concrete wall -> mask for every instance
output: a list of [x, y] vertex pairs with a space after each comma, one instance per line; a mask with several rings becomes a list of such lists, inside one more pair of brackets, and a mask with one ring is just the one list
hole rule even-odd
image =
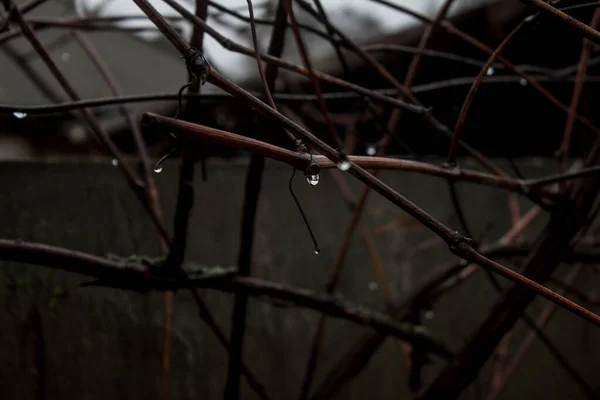
[[[157, 293], [144, 296], [110, 289], [77, 287], [83, 277], [17, 263], [0, 263], [0, 392], [5, 399], [118, 399], [158, 399], [162, 327], [162, 295]], [[2, 163], [0, 177], [0, 236], [58, 245], [102, 255], [161, 254], [155, 234], [140, 206], [110, 163], [60, 163]], [[255, 276], [322, 291], [334, 260], [349, 213], [329, 173], [323, 173], [319, 186], [309, 187], [302, 176], [296, 176], [295, 188], [323, 252], [318, 256], [313, 254], [311, 242], [287, 189], [291, 168], [268, 162], [260, 203], [254, 259]], [[281, 309], [255, 299], [250, 302], [245, 359], [274, 400], [297, 397], [318, 313], [305, 310]], [[189, 259], [207, 265], [233, 265], [237, 257], [239, 223], [246, 167], [243, 162], [209, 164], [209, 181], [198, 180], [189, 241]], [[179, 292], [175, 304], [172, 399], [221, 399], [227, 370], [227, 355], [200, 319], [190, 294]], [[374, 233], [395, 292], [401, 299], [425, 277], [454, 258], [440, 242], [419, 251], [418, 244], [435, 237], [416, 224]], [[481, 273], [434, 307], [435, 316], [427, 324], [434, 336], [441, 337], [457, 351], [487, 314], [498, 295]], [[511, 381], [504, 399], [580, 399], [581, 393], [539, 343], [534, 345], [522, 368]], [[389, 338], [365, 370], [339, 398], [350, 399], [391, 399], [410, 397], [400, 343]], [[593, 387], [597, 386], [600, 332], [567, 312], [559, 311], [547, 330], [568, 359]], [[486, 233], [487, 240], [497, 239], [509, 226], [508, 192], [464, 184], [458, 188], [475, 235]], [[445, 223], [457, 228], [457, 220], [450, 206], [446, 184], [443, 180], [397, 172], [383, 172], [382, 179]], [[360, 236], [355, 236], [338, 291], [351, 298], [377, 308], [383, 307], [381, 292], [372, 284], [374, 278], [368, 253]], [[347, 322], [329, 319], [321, 361], [316, 376], [316, 382], [356, 338], [368, 330]], [[372, 195], [364, 221], [374, 229], [403, 214], [377, 195]], [[157, 178], [170, 228], [175, 201], [177, 166], [169, 163]], [[206, 290], [205, 296], [219, 324], [228, 332], [232, 296]], [[553, 172], [551, 162], [524, 160], [520, 163], [526, 175], [532, 177]], [[597, 278], [590, 268], [579, 281], [582, 288], [593, 288]], [[426, 370], [426, 379], [431, 379], [443, 364], [438, 361]], [[548, 303], [540, 301], [529, 309], [532, 316]], [[482, 388], [488, 388], [489, 364], [482, 375]], [[543, 218], [530, 229], [533, 234], [543, 227]], [[514, 344], [526, 330], [519, 325]], [[476, 395], [470, 388], [462, 398], [469, 399]], [[244, 385], [245, 399], [255, 397]], [[357, 193], [360, 186], [352, 180], [351, 185]], [[523, 211], [529, 202], [522, 201]]]

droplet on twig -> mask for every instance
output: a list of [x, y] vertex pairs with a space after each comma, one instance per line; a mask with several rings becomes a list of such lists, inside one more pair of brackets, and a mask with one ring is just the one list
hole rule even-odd
[[115, 167], [117, 167], [119, 165], [119, 161], [118, 160], [113, 158], [111, 161], [111, 164]]
[[349, 161], [345, 159], [345, 160], [340, 161], [337, 165], [338, 168], [342, 171], [347, 171], [350, 169], [351, 165], [350, 161]]
[[486, 73], [489, 77], [490, 76], [494, 75], [495, 71], [493, 67], [489, 67]]
[[366, 154], [370, 156], [374, 156], [377, 152], [377, 149], [375, 145], [369, 145], [366, 149]]
[[13, 116], [18, 119], [23, 119], [27, 117], [27, 113], [23, 112], [21, 112], [15, 111], [14, 113], [13, 111]]
[[161, 173], [163, 168], [162, 169], [162, 165], [157, 163], [154, 167], [154, 172], [157, 173]]
[[320, 176], [319, 175], [319, 174], [314, 174], [316, 175], [308, 175], [307, 177], [307, 181], [310, 185], [315, 186], [319, 183]]
[[[318, 255], [320, 252], [316, 239], [314, 235], [302, 208], [295, 194], [294, 193], [292, 185], [294, 176], [296, 172], [296, 168], [292, 168], [292, 174], [289, 181], [288, 188], [292, 197], [298, 208], [313, 242], [314, 248], [314, 253]], [[308, 175], [307, 178], [309, 184], [314, 185], [318, 184], [319, 175], [314, 173]]]

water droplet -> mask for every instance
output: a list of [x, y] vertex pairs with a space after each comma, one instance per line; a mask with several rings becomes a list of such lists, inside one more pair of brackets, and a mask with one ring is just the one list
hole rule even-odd
[[350, 161], [346, 160], [342, 160], [344, 161], [339, 162], [337, 166], [342, 171], [347, 171], [350, 169], [351, 165]]
[[154, 172], [157, 173], [161, 173], [163, 168], [162, 169], [162, 165], [158, 164], [156, 164], [154, 168]]
[[111, 162], [112, 165], [116, 167], [116, 165], [117, 167], [119, 163], [117, 159], [112, 159]]
[[486, 73], [489, 77], [490, 76], [494, 75], [495, 71], [493, 67], [489, 67]]
[[431, 310], [427, 310], [426, 312], [425, 310], [424, 316], [427, 320], [431, 320], [434, 316], [434, 312]]
[[64, 62], [68, 62], [71, 56], [70, 53], [66, 52], [63, 52], [61, 55], [61, 60]]
[[315, 248], [314, 251], [315, 254], [318, 255], [320, 254], [320, 250], [319, 248]]
[[522, 77], [519, 81], [520, 85], [522, 86], [526, 86], [527, 84], [527, 80], [523, 78]]
[[372, 145], [369, 145], [366, 149], [366, 151], [367, 155], [372, 156], [376, 155], [377, 151], [377, 150], [376, 146]]
[[18, 119], [23, 119], [27, 117], [27, 113], [23, 112], [21, 112], [15, 111], [14, 113], [13, 111], [13, 116], [17, 118]]
[[373, 282], [370, 282], [368, 286], [369, 290], [374, 291], [376, 291], [378, 288], [378, 284], [376, 282], [372, 281]]
[[320, 174], [314, 174], [316, 175], [311, 175], [307, 176], [307, 181], [310, 185], [315, 186], [319, 183], [320, 176], [318, 175]]
[[78, 123], [77, 123], [70, 127], [67, 132], [67, 135], [71, 142], [75, 144], [79, 144], [83, 143], [86, 139], [87, 137], [87, 133], [85, 127]]

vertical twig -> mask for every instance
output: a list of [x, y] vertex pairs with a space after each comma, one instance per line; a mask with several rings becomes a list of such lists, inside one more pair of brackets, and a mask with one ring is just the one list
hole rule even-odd
[[[252, 156], [250, 162], [246, 179], [243, 211], [240, 238], [240, 247], [238, 259], [238, 275], [243, 276], [249, 276], [251, 272], [252, 251], [254, 236], [255, 222], [264, 166], [264, 158], [260, 156]], [[229, 355], [228, 377], [223, 399], [240, 399], [240, 384], [241, 362], [243, 355], [245, 330], [247, 314], [247, 306], [248, 296], [243, 293], [236, 293], [233, 311], [231, 317], [232, 321], [231, 344]]]
[[[205, 31], [202, 26], [194, 25], [190, 41], [190, 45], [202, 51]], [[196, 7], [195, 14], [199, 19], [206, 20], [208, 13], [208, 0], [196, 0]], [[196, 113], [192, 111], [201, 106], [199, 97], [191, 99], [187, 103], [188, 117], [192, 122], [197, 122]], [[201, 171], [203, 180], [206, 181], [207, 177], [206, 158], [204, 148], [203, 146], [196, 146], [200, 156]], [[188, 93], [194, 93], [198, 94], [200, 91], [200, 82], [193, 77], [191, 73], [188, 73], [188, 80], [192, 83], [189, 87]]]
[[[194, 204], [194, 189], [193, 185], [194, 175], [194, 157], [193, 150], [184, 143], [182, 151], [177, 198], [173, 230], [173, 240], [164, 265], [166, 269], [179, 270], [184, 259], [187, 245], [188, 233], [191, 211]], [[164, 318], [163, 349], [162, 367], [161, 398], [165, 400], [169, 397], [171, 387], [172, 329], [173, 322], [174, 292], [169, 290], [164, 293], [164, 305], [165, 309]], [[196, 75], [196, 71], [188, 68], [189, 92], [199, 94], [201, 77]], [[203, 30], [194, 26], [190, 45], [201, 51], [203, 43]], [[196, 0], [196, 14], [206, 17], [208, 4], [206, 0]], [[199, 102], [192, 100], [187, 105], [189, 112], [192, 107], [199, 106]], [[203, 305], [200, 296], [194, 296], [199, 306]], [[191, 111], [187, 115], [194, 115]], [[189, 45], [185, 51], [189, 51]]]
[[[245, 192], [240, 237], [240, 247], [238, 259], [238, 275], [247, 276], [251, 275], [252, 253], [256, 215], [265, 161], [263, 156], [253, 155], [249, 164], [245, 187]], [[224, 394], [224, 400], [235, 400], [240, 398], [240, 376], [242, 365], [248, 296], [243, 293], [236, 293], [232, 317], [231, 345], [229, 355], [228, 377]], [[253, 9], [251, 0], [247, 0], [253, 40], [258, 68], [265, 93], [271, 107], [277, 109], [270, 92], [274, 89], [277, 72], [277, 67], [270, 63], [265, 74], [259, 54], [260, 50], [256, 32]], [[278, 5], [276, 23], [273, 29], [268, 52], [276, 56], [280, 56], [283, 50], [286, 25], [287, 20], [281, 0]]]
[[284, 0], [284, 4], [290, 21], [290, 25], [295, 39], [296, 45], [302, 60], [305, 68], [308, 72], [308, 76], [311, 87], [316, 97], [319, 108], [325, 119], [329, 135], [334, 145], [339, 152], [341, 160], [339, 165], [342, 170], [347, 170], [348, 162], [343, 147], [342, 143], [332, 121], [322, 96], [321, 89], [312, 67], [310, 56], [303, 39], [297, 23], [291, 0]]

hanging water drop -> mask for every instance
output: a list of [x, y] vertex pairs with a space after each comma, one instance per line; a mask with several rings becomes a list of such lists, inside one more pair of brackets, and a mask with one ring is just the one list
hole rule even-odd
[[520, 85], [522, 86], [526, 86], [527, 84], [527, 80], [523, 78], [522, 77], [519, 81]]
[[308, 175], [307, 177], [307, 181], [310, 185], [315, 186], [319, 183], [320, 176], [319, 175], [319, 174], [314, 174], [316, 175]]
[[372, 145], [369, 145], [366, 149], [366, 151], [367, 155], [372, 156], [374, 156], [377, 152], [377, 150], [376, 146]]
[[318, 255], [320, 254], [320, 250], [319, 248], [315, 248], [314, 251], [315, 254]]
[[14, 113], [13, 111], [13, 116], [18, 119], [23, 119], [27, 117], [27, 113], [23, 112], [21, 112], [15, 111]]
[[117, 167], [119, 163], [117, 159], [112, 159], [111, 162], [112, 165], [116, 167], [116, 165]]
[[490, 76], [494, 75], [495, 71], [493, 67], [489, 67], [486, 73], [489, 77]]
[[161, 173], [163, 168], [162, 169], [162, 165], [158, 164], [156, 164], [154, 168], [154, 172], [157, 173]]
[[338, 168], [342, 171], [347, 171], [350, 169], [351, 165], [350, 161], [346, 160], [343, 160], [337, 164]]

